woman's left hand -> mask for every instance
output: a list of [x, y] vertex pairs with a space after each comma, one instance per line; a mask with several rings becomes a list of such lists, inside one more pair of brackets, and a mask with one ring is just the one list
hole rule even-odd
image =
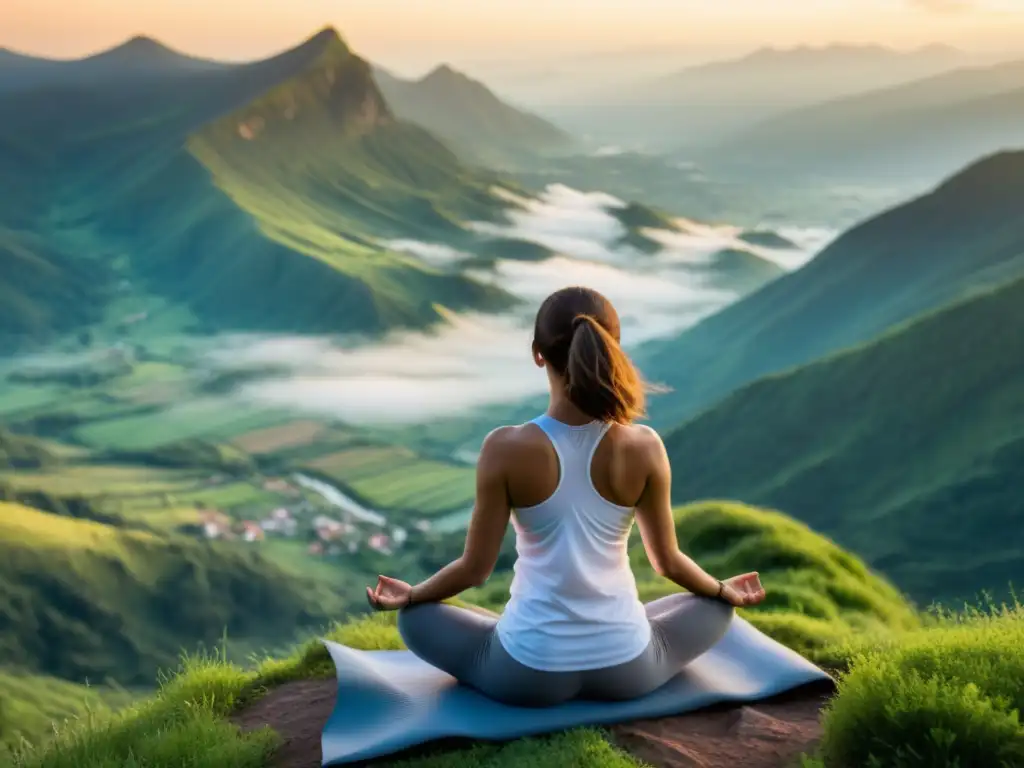
[[380, 575], [375, 589], [366, 588], [368, 599], [372, 607], [378, 610], [397, 610], [411, 603], [412, 586], [403, 581]]

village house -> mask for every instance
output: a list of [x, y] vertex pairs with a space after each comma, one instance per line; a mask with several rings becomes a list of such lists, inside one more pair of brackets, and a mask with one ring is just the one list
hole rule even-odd
[[391, 547], [390, 549], [391, 540], [388, 535], [381, 533], [376, 533], [371, 536], [367, 542], [369, 547], [383, 554], [391, 554]]
[[270, 516], [259, 523], [263, 531], [277, 533], [284, 536], [291, 537], [295, 535], [298, 523], [287, 508], [278, 508], [273, 511]]
[[199, 518], [205, 538], [210, 539], [224, 539], [233, 538], [232, 525], [232, 519], [225, 514], [216, 509], [199, 509]]
[[314, 519], [313, 524], [313, 528], [318, 538], [322, 541], [327, 542], [336, 541], [346, 537], [350, 536], [356, 532], [355, 528], [351, 523], [339, 521], [329, 517], [322, 515]]
[[265, 538], [263, 529], [256, 521], [243, 521], [240, 526], [242, 538], [248, 542], [260, 541]]

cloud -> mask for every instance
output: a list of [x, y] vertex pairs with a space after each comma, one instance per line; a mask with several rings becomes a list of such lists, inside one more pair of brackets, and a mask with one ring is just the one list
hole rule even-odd
[[[553, 185], [537, 198], [527, 199], [509, 193], [506, 197], [514, 204], [505, 223], [478, 223], [473, 228], [484, 236], [520, 238], [546, 246], [557, 254], [543, 261], [500, 260], [492, 270], [473, 269], [466, 272], [481, 281], [494, 283], [523, 299], [525, 304], [514, 312], [500, 315], [461, 314], [426, 332], [396, 332], [377, 342], [355, 339], [266, 336], [223, 337], [200, 357], [200, 366], [214, 370], [271, 369], [282, 373], [242, 385], [235, 396], [253, 404], [321, 414], [354, 424], [411, 423], [464, 414], [475, 408], [520, 400], [546, 391], [546, 376], [529, 361], [533, 314], [540, 301], [554, 290], [571, 285], [588, 285], [604, 293], [619, 310], [624, 345], [630, 347], [651, 339], [677, 333], [736, 299], [736, 293], [708, 284], [705, 267], [720, 248], [741, 247], [792, 268], [804, 262], [829, 233], [824, 230], [780, 230], [800, 248], [782, 253], [747, 245], [738, 239], [742, 229], [680, 220], [680, 232], [652, 232], [664, 246], [659, 254], [642, 254], [619, 243], [626, 230], [610, 211], [624, 202], [607, 194], [582, 192], [563, 185]], [[468, 255], [442, 245], [408, 240], [388, 244], [433, 264], [453, 264]]]
[[542, 245], [560, 254], [588, 260], [617, 261], [622, 255], [622, 249], [615, 245], [626, 233], [625, 227], [608, 211], [612, 208], [625, 207], [625, 202], [613, 196], [599, 192], [582, 192], [560, 184], [549, 186], [539, 197], [532, 199], [517, 198], [517, 206], [507, 212], [508, 221], [504, 223], [478, 222], [470, 224], [471, 228], [482, 235], [523, 239]]
[[434, 266], [450, 266], [471, 257], [472, 255], [443, 244], [430, 243], [409, 239], [397, 239], [382, 242], [384, 246], [398, 252], [413, 255]]

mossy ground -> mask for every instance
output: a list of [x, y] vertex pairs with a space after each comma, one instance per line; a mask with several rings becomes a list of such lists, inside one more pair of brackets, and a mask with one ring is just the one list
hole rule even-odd
[[[885, 639], [852, 637], [832, 650], [851, 664], [841, 679], [839, 693], [825, 713], [826, 733], [820, 756], [806, 759], [810, 766], [891, 765], [914, 767], [1015, 765], [1024, 753], [1024, 729], [1018, 720], [1024, 688], [1024, 611], [1018, 606], [991, 611], [929, 617], [921, 628], [894, 633]], [[157, 696], [114, 714], [90, 715], [59, 728], [54, 738], [38, 747], [17, 747], [5, 761], [15, 768], [107, 768], [130, 765], [140, 768], [264, 768], [279, 741], [274, 733], [265, 729], [243, 734], [228, 717], [274, 687], [290, 681], [334, 674], [324, 645], [314, 639], [287, 658], [261, 660], [248, 671], [217, 656], [187, 657], [177, 673], [165, 679]], [[599, 729], [580, 730], [501, 745], [479, 745], [458, 754], [457, 764], [493, 768], [517, 766], [595, 766], [599, 768], [635, 767], [639, 763], [609, 744]], [[336, 626], [326, 637], [361, 649], [394, 649], [402, 647], [392, 614], [380, 614]], [[456, 762], [450, 753], [398, 761], [395, 768], [444, 768]]]
[[[1019, 720], [1024, 684], [1024, 611], [1020, 606], [962, 613], [919, 614], [889, 585], [840, 548], [781, 514], [734, 504], [709, 503], [680, 508], [676, 513], [681, 544], [714, 572], [733, 572], [757, 566], [773, 599], [741, 614], [768, 634], [840, 674], [839, 694], [825, 713], [826, 733], [819, 756], [807, 760], [824, 766], [887, 765], [922, 768], [1011, 765], [1024, 751], [1024, 729]], [[334, 671], [324, 646], [314, 638], [285, 658], [261, 658], [244, 667], [221, 655], [188, 656], [177, 672], [164, 678], [158, 693], [115, 714], [90, 710], [35, 746], [18, 746], [7, 760], [15, 768], [109, 768], [130, 765], [140, 768], [264, 768], [279, 740], [267, 729], [242, 732], [229, 717], [276, 686], [296, 680], [329, 677]], [[586, 729], [503, 745], [480, 745], [459, 755], [460, 766], [635, 766], [637, 762], [612, 746], [599, 730]], [[394, 614], [376, 614], [337, 624], [324, 636], [359, 649], [401, 649]], [[630, 550], [642, 597], [651, 599], [674, 589], [651, 573], [638, 542]], [[507, 579], [500, 574], [486, 588], [467, 595], [473, 602], [499, 608], [506, 596]], [[451, 754], [411, 758], [400, 763], [407, 768], [441, 768], [452, 763]]]

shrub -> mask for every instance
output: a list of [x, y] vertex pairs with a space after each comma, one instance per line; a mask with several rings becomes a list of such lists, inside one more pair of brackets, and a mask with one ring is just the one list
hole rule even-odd
[[1024, 730], [1019, 717], [1024, 704], [1024, 611], [1018, 606], [985, 614], [975, 611], [959, 616], [945, 616], [936, 625], [905, 635], [901, 641], [858, 654], [840, 684], [839, 693], [825, 713], [821, 760], [825, 766], [893, 766], [897, 768], [972, 768], [984, 766], [998, 768], [1024, 764]]

